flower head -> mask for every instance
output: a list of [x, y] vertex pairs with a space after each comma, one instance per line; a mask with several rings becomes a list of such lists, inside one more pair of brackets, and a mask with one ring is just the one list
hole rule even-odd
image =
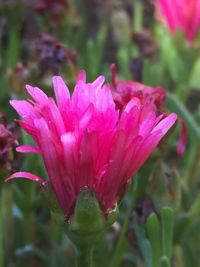
[[54, 22], [59, 22], [61, 18], [63, 18], [68, 10], [68, 1], [66, 0], [59, 0], [55, 1], [47, 0], [38, 0], [33, 2], [34, 3], [33, 8], [38, 12], [43, 14], [44, 13], [49, 14], [52, 16], [50, 17], [54, 19]]
[[119, 110], [123, 110], [131, 99], [136, 98], [140, 100], [141, 104], [147, 104], [151, 105], [153, 109], [157, 112], [161, 112], [163, 109], [165, 101], [166, 95], [166, 91], [163, 89], [159, 87], [154, 87], [148, 86], [138, 82], [127, 80], [116, 80], [116, 68], [114, 64], [112, 64], [110, 68], [111, 75], [112, 81], [112, 88], [113, 98], [116, 104], [116, 106]]
[[[27, 133], [31, 135], [37, 145], [36, 147], [24, 146], [20, 146], [17, 150], [21, 152], [34, 152], [42, 155], [49, 178], [49, 183], [56, 195], [59, 203], [65, 216], [69, 217], [73, 212], [77, 197], [81, 189], [87, 187], [96, 195], [102, 208], [105, 213], [114, 207], [129, 180], [136, 173], [158, 144], [159, 142], [176, 121], [176, 114], [170, 114], [169, 116], [157, 115], [151, 105], [147, 103], [143, 104], [140, 98], [135, 97], [129, 101], [121, 114], [116, 108], [109, 85], [104, 84], [104, 77], [100, 76], [92, 83], [86, 83], [86, 73], [80, 70], [73, 93], [71, 97], [67, 87], [61, 77], [57, 76], [53, 77], [53, 82], [57, 105], [53, 98], [47, 96], [43, 91], [36, 87], [26, 86], [28, 92], [31, 96], [33, 100], [12, 100], [11, 104], [23, 119], [19, 122]], [[44, 184], [44, 180], [38, 176], [25, 172], [19, 172], [10, 176], [7, 181], [17, 178], [24, 177], [35, 181]]]
[[156, 0], [156, 3], [158, 7], [166, 21], [168, 28], [173, 32], [180, 30], [183, 32], [186, 38], [189, 42], [192, 42], [197, 34], [200, 26], [200, 1], [198, 0]]
[[19, 131], [16, 126], [18, 125], [10, 124], [8, 126], [7, 121], [7, 119], [3, 113], [0, 113], [0, 121], [1, 119], [0, 128], [0, 169], [2, 170], [6, 170], [8, 171], [13, 170], [15, 163], [13, 159], [13, 154], [18, 143], [17, 139], [19, 138]]
[[32, 49], [30, 54], [32, 54], [34, 58], [38, 61], [39, 69], [39, 76], [44, 76], [49, 70], [52, 74], [56, 74], [62, 69], [61, 67], [65, 66], [68, 62], [68, 64], [72, 64], [72, 66], [76, 66], [76, 51], [72, 50], [70, 50], [56, 39], [50, 35], [49, 35], [45, 33], [41, 33], [33, 40], [32, 45]]

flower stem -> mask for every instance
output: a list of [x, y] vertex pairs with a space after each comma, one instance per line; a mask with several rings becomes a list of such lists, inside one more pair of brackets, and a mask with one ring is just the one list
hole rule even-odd
[[76, 250], [77, 266], [78, 267], [92, 267], [92, 260], [93, 248], [91, 247], [78, 247], [77, 245]]
[[132, 190], [132, 198], [130, 203], [128, 207], [125, 215], [125, 219], [121, 229], [120, 233], [115, 249], [112, 259], [110, 263], [109, 267], [116, 267], [120, 265], [123, 255], [126, 245], [126, 231], [127, 231], [130, 219], [130, 216], [136, 203], [137, 199], [137, 180], [135, 177], [135, 182], [134, 186]]
[[1, 203], [0, 206], [0, 267], [3, 267], [4, 265], [4, 253], [3, 238], [3, 231], [4, 233], [3, 226], [3, 208], [2, 199], [2, 195], [0, 195], [1, 202], [0, 203]]
[[4, 185], [2, 189], [2, 215], [3, 233], [5, 245], [5, 252], [4, 252], [9, 264], [7, 265], [12, 265], [13, 249], [14, 242], [13, 237], [14, 225], [12, 209], [13, 197], [13, 187], [9, 185]]

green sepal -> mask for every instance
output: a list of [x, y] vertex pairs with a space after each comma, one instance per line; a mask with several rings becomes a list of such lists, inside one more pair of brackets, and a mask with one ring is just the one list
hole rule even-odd
[[65, 220], [66, 221], [65, 217], [61, 209], [55, 194], [52, 189], [48, 182], [47, 182], [42, 186], [41, 195], [43, 199], [44, 199], [50, 209], [51, 215], [54, 221], [60, 225], [64, 226], [66, 224]]
[[119, 212], [116, 204], [114, 209], [109, 211], [107, 214], [104, 214], [102, 210], [98, 200], [93, 192], [89, 188], [85, 188], [81, 189], [77, 198], [74, 213], [67, 221], [61, 209], [54, 192], [47, 182], [43, 187], [41, 194], [44, 199], [47, 203], [50, 209], [52, 217], [56, 223], [58, 223], [64, 230], [70, 239], [78, 246], [90, 246], [96, 243], [106, 230], [110, 226], [117, 220]]
[[98, 200], [93, 192], [88, 188], [83, 188], [80, 192], [78, 196], [73, 217], [71, 218], [67, 228], [66, 227], [67, 234], [74, 243], [79, 246], [90, 246], [96, 243], [103, 234], [108, 226], [110, 226], [116, 219], [116, 214], [118, 214], [118, 209], [116, 209], [111, 212], [106, 216], [103, 213]]
[[71, 219], [66, 229], [68, 235], [73, 242], [78, 245], [90, 245], [96, 242], [100, 237], [103, 233], [105, 228], [105, 221], [98, 201], [93, 193], [87, 188], [83, 188], [80, 192], [76, 203], [74, 215]]
[[117, 203], [114, 208], [111, 210], [109, 212], [106, 217], [106, 227], [110, 227], [116, 220], [117, 222], [119, 215], [119, 211]]

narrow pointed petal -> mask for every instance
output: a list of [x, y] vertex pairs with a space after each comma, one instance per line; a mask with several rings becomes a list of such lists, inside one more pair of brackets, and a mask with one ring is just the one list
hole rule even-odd
[[96, 89], [96, 90], [99, 89], [100, 89], [103, 84], [105, 80], [105, 77], [101, 75], [102, 76], [100, 76], [92, 83], [92, 87]]
[[41, 152], [40, 148], [32, 146], [18, 146], [16, 149], [17, 152], [24, 153], [30, 153], [41, 154]]
[[160, 130], [162, 131], [162, 135], [164, 136], [176, 121], [177, 119], [177, 115], [174, 113], [171, 114], [158, 123], [156, 127], [153, 129], [152, 133], [157, 131]]
[[63, 80], [60, 76], [54, 76], [53, 79], [53, 84], [56, 97], [59, 108], [63, 111], [66, 110], [68, 103], [69, 105], [70, 93], [68, 87], [66, 85]]
[[30, 180], [31, 180], [40, 184], [46, 183], [45, 182], [45, 180], [41, 178], [40, 177], [28, 172], [17, 172], [11, 175], [4, 181], [9, 182], [10, 182], [14, 179], [23, 178]]
[[79, 81], [83, 81], [85, 84], [86, 80], [86, 74], [85, 70], [80, 70], [77, 76], [76, 83], [81, 82]]
[[37, 111], [34, 108], [30, 103], [24, 100], [11, 100], [10, 102], [11, 106], [15, 109], [20, 116], [25, 119], [32, 117], [37, 117], [38, 115]]
[[181, 120], [179, 120], [180, 126], [181, 127], [178, 143], [177, 148], [176, 150], [178, 155], [181, 156], [182, 156], [185, 150], [187, 143], [188, 139], [187, 132], [187, 128], [185, 123]]
[[42, 90], [37, 87], [33, 87], [29, 85], [26, 85], [26, 88], [29, 94], [31, 95], [35, 102], [42, 104], [46, 104], [47, 100], [48, 102], [48, 97]]
[[138, 100], [140, 99], [135, 97], [131, 99], [125, 107], [124, 111], [128, 113], [130, 112], [132, 108], [136, 106], [137, 107], [139, 107], [141, 104], [140, 100]]

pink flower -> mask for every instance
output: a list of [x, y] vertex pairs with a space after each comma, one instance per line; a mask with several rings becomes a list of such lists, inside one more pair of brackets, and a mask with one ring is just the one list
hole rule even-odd
[[[65, 216], [69, 217], [73, 211], [76, 200], [81, 188], [87, 187], [91, 189], [96, 195], [105, 213], [114, 207], [129, 180], [136, 173], [158, 144], [161, 139], [165, 135], [175, 122], [177, 117], [174, 113], [167, 116], [162, 115], [158, 116], [149, 104], [141, 105], [140, 98], [134, 98], [129, 102], [120, 114], [116, 107], [108, 84], [103, 85], [104, 81], [104, 76], [99, 76], [93, 83], [86, 83], [86, 75], [84, 71], [81, 71], [78, 76], [74, 91], [71, 97], [68, 89], [61, 77], [57, 76], [53, 77], [53, 82], [57, 105], [53, 98], [49, 97], [37, 87], [28, 86], [26, 87], [33, 100], [12, 100], [11, 104], [23, 119], [19, 122], [26, 132], [31, 135], [37, 145], [36, 147], [26, 146], [17, 147], [19, 152], [31, 152], [40, 154], [43, 158], [49, 178], [49, 182], [56, 195]], [[38, 182], [42, 185], [46, 182], [36, 175], [25, 172], [19, 172], [11, 175], [6, 181], [22, 177]]]
[[156, 3], [166, 21], [167, 25], [172, 32], [174, 32], [177, 30], [181, 30], [184, 34], [186, 38], [189, 42], [193, 42], [194, 39], [198, 32], [200, 25], [200, 1], [198, 0], [156, 0]]
[[[115, 64], [111, 64], [110, 69], [111, 78], [112, 82], [112, 92], [114, 101], [118, 110], [122, 112], [130, 100], [134, 98], [139, 98], [142, 105], [148, 104], [151, 105], [155, 112], [158, 114], [163, 112], [165, 106], [165, 102], [167, 94], [163, 88], [157, 87], [153, 87], [145, 85], [141, 83], [127, 80], [116, 80], [116, 68]], [[179, 156], [183, 155], [185, 151], [187, 142], [187, 129], [185, 123], [180, 117], [178, 121], [181, 129], [176, 151]]]
[[123, 110], [131, 99], [136, 97], [140, 99], [142, 105], [143, 104], [150, 104], [155, 111], [160, 113], [163, 109], [165, 103], [166, 95], [166, 91], [163, 89], [159, 87], [154, 87], [148, 86], [138, 82], [128, 80], [122, 81], [124, 80], [116, 80], [116, 68], [115, 64], [112, 64], [110, 68], [111, 75], [112, 81], [112, 88], [113, 98], [116, 104], [116, 106], [119, 110]]

